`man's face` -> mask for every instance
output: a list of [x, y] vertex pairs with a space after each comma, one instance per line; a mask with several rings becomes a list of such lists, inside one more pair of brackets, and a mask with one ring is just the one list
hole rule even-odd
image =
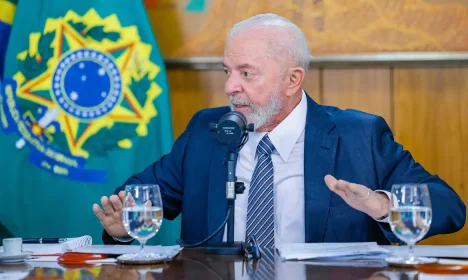
[[226, 43], [224, 55], [224, 69], [228, 77], [225, 86], [225, 91], [229, 98], [232, 110], [238, 111], [245, 115], [249, 123], [254, 123], [256, 129], [270, 121], [271, 117], [277, 114], [281, 111], [283, 98], [282, 87], [283, 83], [282, 79], [281, 66], [278, 60], [274, 59], [268, 51], [268, 39], [271, 35], [271, 31], [262, 29], [239, 33]]

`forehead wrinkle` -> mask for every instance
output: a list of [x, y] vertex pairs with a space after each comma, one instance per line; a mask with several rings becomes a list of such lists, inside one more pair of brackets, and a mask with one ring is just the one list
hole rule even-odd
[[256, 41], [262, 42], [264, 52], [258, 52], [258, 46], [252, 51], [257, 53], [257, 57], [266, 58], [270, 59], [280, 64], [281, 68], [284, 68], [293, 63], [292, 55], [288, 47], [287, 41], [292, 40], [291, 35], [288, 31], [280, 28], [276, 28], [260, 26], [254, 28], [240, 32], [231, 39], [236, 40], [241, 40], [241, 42]]
[[[229, 65], [236, 69], [246, 69], [242, 67], [245, 63], [254, 66], [252, 62], [254, 61], [261, 65], [266, 59], [278, 63], [280, 73], [283, 73], [288, 67], [291, 63], [292, 65], [290, 53], [287, 48], [287, 44], [283, 41], [290, 39], [290, 34], [284, 30], [267, 28], [262, 27], [258, 27], [253, 29], [242, 31], [231, 38], [227, 43], [225, 49], [225, 63], [226, 61], [226, 55], [237, 58], [245, 56], [245, 60], [236, 61], [237, 65]], [[259, 66], [252, 69], [262, 70]], [[243, 49], [237, 49], [235, 48], [240, 45]], [[252, 48], [251, 44], [255, 45]]]

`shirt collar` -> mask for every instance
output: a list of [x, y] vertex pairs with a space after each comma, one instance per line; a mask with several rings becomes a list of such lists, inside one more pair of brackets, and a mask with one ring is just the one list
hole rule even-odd
[[[307, 101], [306, 94], [303, 89], [302, 94], [301, 101], [284, 120], [275, 127], [272, 131], [268, 133], [270, 139], [276, 150], [272, 153], [278, 153], [284, 162], [287, 162], [292, 151], [295, 145], [298, 141], [305, 128], [307, 109]], [[252, 145], [252, 150], [255, 151], [252, 156], [254, 160], [257, 146], [266, 133], [267, 132], [254, 132], [249, 134], [249, 139], [248, 144]]]

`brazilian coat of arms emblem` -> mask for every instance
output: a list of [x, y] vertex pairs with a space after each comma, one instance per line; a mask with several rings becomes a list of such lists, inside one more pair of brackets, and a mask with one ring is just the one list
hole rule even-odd
[[29, 35], [29, 48], [17, 54], [18, 72], [10, 79], [5, 79], [1, 96], [0, 122], [5, 133], [15, 133], [18, 137], [15, 145], [17, 149], [30, 148], [29, 161], [49, 172], [75, 180], [93, 182], [106, 182], [106, 175], [104, 170], [86, 168], [86, 161], [91, 157], [106, 157], [109, 152], [116, 149], [128, 149], [132, 147], [132, 140], [146, 135], [150, 120], [156, 116], [157, 112], [154, 101], [163, 91], [154, 80], [161, 68], [150, 60], [152, 45], [142, 42], [136, 26], [122, 27], [116, 14], [102, 19], [95, 10], [91, 9], [85, 15], [81, 16], [69, 10], [63, 18], [48, 18], [42, 33], [33, 33]]

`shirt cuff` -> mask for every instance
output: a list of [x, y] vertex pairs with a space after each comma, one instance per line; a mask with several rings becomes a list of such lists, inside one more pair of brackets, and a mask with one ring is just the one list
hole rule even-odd
[[[376, 190], [375, 193], [385, 193], [387, 195], [390, 202], [391, 203], [393, 201], [393, 206], [390, 207], [392, 208], [398, 206], [398, 203], [395, 195], [387, 191], [383, 190]], [[387, 212], [387, 216], [385, 218], [379, 219], [373, 219], [376, 220], [378, 222], [389, 223], [388, 214]], [[392, 195], [394, 199], [392, 200]]]
[[130, 237], [126, 237], [120, 238], [112, 237], [115, 241], [124, 242], [122, 243], [127, 243], [133, 241], [134, 239]]

